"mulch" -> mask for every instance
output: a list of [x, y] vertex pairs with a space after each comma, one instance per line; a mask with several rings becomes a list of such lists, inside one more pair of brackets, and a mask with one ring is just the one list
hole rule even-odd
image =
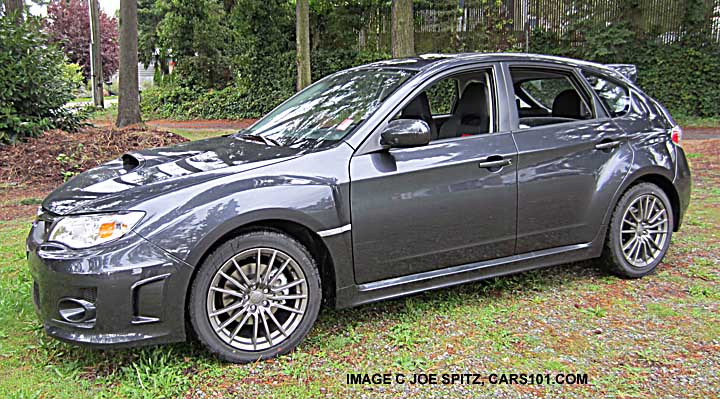
[[78, 172], [86, 170], [118, 157], [125, 152], [147, 148], [166, 146], [187, 141], [184, 137], [169, 132], [135, 127], [123, 129], [87, 127], [74, 134], [58, 130], [49, 131], [40, 136], [18, 144], [0, 147], [0, 220], [10, 220], [18, 216], [28, 215], [28, 211], [37, 207], [36, 203], [28, 204], [28, 199], [41, 199], [50, 191], [62, 183], [65, 178], [62, 172]]
[[[254, 123], [257, 119], [218, 119], [196, 120], [177, 120], [157, 119], [143, 122], [147, 126], [156, 129], [189, 129], [201, 131], [206, 130], [233, 129], [242, 129], [246, 128]], [[102, 120], [93, 120], [92, 122], [95, 126], [104, 127], [112, 126], [113, 121], [104, 119]]]

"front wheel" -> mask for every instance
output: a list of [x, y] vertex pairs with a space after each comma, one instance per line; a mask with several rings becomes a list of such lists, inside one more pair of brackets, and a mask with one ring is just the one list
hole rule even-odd
[[670, 244], [674, 219], [669, 199], [663, 190], [651, 183], [640, 183], [628, 189], [618, 202], [614, 211], [607, 236], [602, 258], [603, 263], [609, 271], [619, 276], [627, 278], [638, 278], [653, 272], [665, 255]]
[[191, 323], [199, 339], [210, 351], [223, 360], [239, 363], [251, 362], [284, 354], [294, 349], [309, 332], [317, 317], [321, 301], [321, 288], [318, 270], [314, 260], [303, 245], [289, 236], [271, 231], [257, 231], [236, 237], [224, 243], [209, 255], [200, 267], [192, 286], [189, 307]]

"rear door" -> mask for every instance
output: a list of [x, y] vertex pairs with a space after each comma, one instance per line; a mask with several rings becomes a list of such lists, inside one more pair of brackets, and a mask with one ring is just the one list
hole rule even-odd
[[[606, 113], [582, 76], [577, 69], [556, 64], [528, 63], [510, 63], [504, 65], [507, 80], [513, 82], [509, 87], [514, 98], [514, 87], [522, 86], [549, 111], [545, 115], [521, 117], [518, 109], [513, 110], [514, 122], [513, 136], [518, 148], [518, 235], [516, 254], [592, 241], [600, 230], [605, 213], [613, 196], [620, 186], [632, 163], [633, 153], [628, 143], [628, 136]], [[516, 101], [519, 107], [523, 101]]]

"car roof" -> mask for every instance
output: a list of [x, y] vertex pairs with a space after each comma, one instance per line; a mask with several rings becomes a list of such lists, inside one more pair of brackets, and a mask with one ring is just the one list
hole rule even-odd
[[446, 54], [431, 53], [408, 58], [403, 58], [380, 61], [362, 66], [365, 67], [414, 70], [415, 71], [425, 71], [433, 69], [441, 69], [466, 64], [470, 62], [484, 62], [523, 61], [540, 62], [560, 64], [577, 67], [589, 67], [601, 70], [616, 77], [618, 74], [610, 68], [602, 64], [586, 61], [562, 57], [538, 54], [526, 53], [468, 53]]

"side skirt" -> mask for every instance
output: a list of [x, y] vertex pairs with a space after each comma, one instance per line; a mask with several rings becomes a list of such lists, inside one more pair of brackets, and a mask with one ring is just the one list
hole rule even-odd
[[538, 251], [485, 261], [456, 266], [373, 282], [345, 287], [337, 291], [336, 308], [345, 308], [422, 292], [526, 271], [561, 264], [594, 258], [601, 254], [605, 228], [601, 232], [593, 242], [566, 246]]

